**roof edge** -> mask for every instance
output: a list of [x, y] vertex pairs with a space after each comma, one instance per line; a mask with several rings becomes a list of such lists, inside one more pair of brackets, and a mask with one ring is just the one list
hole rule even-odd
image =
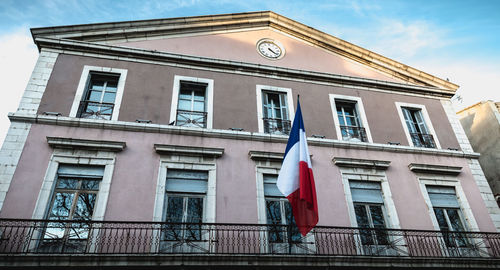
[[103, 42], [115, 39], [127, 39], [133, 37], [146, 37], [172, 34], [210, 32], [215, 30], [242, 29], [260, 26], [265, 26], [276, 29], [312, 44], [343, 56], [392, 76], [417, 85], [432, 86], [455, 91], [460, 87], [458, 85], [396, 61], [331, 35], [278, 14], [271, 11], [238, 13], [159, 19], [88, 24], [36, 28], [32, 28], [31, 32], [35, 43], [40, 47], [36, 39], [41, 37], [94, 42]]

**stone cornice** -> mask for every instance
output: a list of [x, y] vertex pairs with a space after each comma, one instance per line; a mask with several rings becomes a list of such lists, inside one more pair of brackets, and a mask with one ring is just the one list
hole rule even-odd
[[73, 51], [88, 56], [106, 56], [113, 59], [120, 57], [125, 60], [136, 60], [147, 61], [153, 63], [165, 63], [173, 66], [189, 68], [195, 68], [221, 72], [227, 72], [255, 76], [262, 76], [290, 80], [306, 82], [331, 84], [348, 88], [356, 87], [363, 88], [367, 90], [375, 90], [388, 91], [398, 93], [407, 93], [419, 95], [433, 96], [443, 98], [450, 98], [454, 95], [454, 91], [433, 87], [390, 82], [386, 81], [347, 76], [311, 71], [256, 64], [225, 60], [194, 56], [175, 54], [150, 50], [135, 48], [129, 48], [100, 44], [70, 40], [39, 37], [35, 40], [45, 48], [71, 54]]
[[283, 159], [284, 153], [270, 152], [262, 151], [258, 151], [250, 150], [249, 153], [250, 158], [253, 160], [265, 160], [282, 161]]
[[462, 167], [454, 166], [435, 165], [431, 164], [426, 164], [412, 163], [408, 165], [410, 171], [418, 173], [425, 173], [438, 174], [457, 175], [461, 173]]
[[[172, 134], [226, 139], [256, 141], [287, 144], [288, 136], [275, 135], [242, 131], [237, 131], [213, 129], [190, 128], [166, 125], [117, 121], [86, 119], [76, 118], [61, 116], [37, 115], [14, 113], [9, 113], [8, 118], [13, 122], [23, 122], [50, 125], [117, 130], [137, 132]], [[348, 149], [402, 153], [428, 155], [444, 156], [475, 159], [479, 158], [480, 154], [471, 152], [424, 148], [406, 146], [372, 143], [354, 142], [315, 138], [310, 137], [307, 139], [310, 146], [343, 148]]]
[[334, 157], [332, 161], [334, 162], [334, 164], [340, 167], [352, 167], [361, 168], [385, 170], [389, 167], [391, 161], [376, 160], [360, 159], [350, 158], [338, 157]]
[[160, 154], [186, 155], [191, 156], [195, 155], [198, 156], [221, 157], [224, 152], [224, 148], [211, 148], [203, 147], [187, 146], [173, 145], [155, 144], [154, 147], [155, 151]]
[[40, 38], [54, 38], [60, 40], [65, 39], [78, 40], [97, 43], [104, 43], [114, 40], [146, 39], [153, 37], [186, 34], [214, 33], [212, 32], [250, 29], [262, 27], [269, 27], [290, 35], [322, 48], [358, 62], [392, 76], [415, 84], [432, 86], [447, 89], [453, 93], [458, 89], [458, 85], [431, 75], [355, 45], [270, 11], [252, 12], [246, 13], [188, 17], [165, 19], [94, 24], [39, 28], [31, 29], [33, 37], [39, 48], [44, 46]]
[[82, 149], [89, 150], [107, 151], [118, 152], [123, 150], [126, 146], [126, 142], [116, 141], [90, 140], [86, 139], [67, 138], [61, 137], [51, 137], [47, 136], [47, 142], [51, 147], [56, 148]]

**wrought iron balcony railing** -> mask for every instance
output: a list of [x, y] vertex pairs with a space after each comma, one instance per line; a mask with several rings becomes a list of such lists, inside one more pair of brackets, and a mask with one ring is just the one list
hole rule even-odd
[[114, 103], [104, 103], [87, 100], [85, 100], [80, 102], [80, 110], [78, 116], [78, 117], [83, 118], [100, 119], [104, 119], [109, 120], [111, 119], [114, 107]]
[[500, 258], [500, 233], [474, 232], [453, 232], [360, 228], [338, 227], [316, 227], [306, 238], [296, 234], [296, 229], [288, 226], [272, 225], [188, 223], [137, 222], [79, 221], [28, 220], [0, 219], [0, 254], [95, 254], [99, 255], [122, 254], [221, 254], [247, 255], [298, 254], [309, 256], [388, 256], [448, 258], [452, 257], [487, 258]]
[[292, 121], [275, 118], [263, 118], [264, 127], [264, 131], [265, 133], [282, 135], [287, 135], [290, 133], [291, 127], [291, 122]]
[[414, 133], [410, 133], [410, 136], [413, 142], [414, 146], [419, 147], [432, 148], [436, 148], [435, 142], [433, 136], [430, 134]]
[[343, 140], [354, 141], [366, 142], [368, 141], [365, 128], [361, 127], [353, 126], [340, 126], [340, 128]]
[[178, 110], [177, 109], [176, 126], [195, 127], [206, 128], [207, 120], [207, 112], [194, 111]]

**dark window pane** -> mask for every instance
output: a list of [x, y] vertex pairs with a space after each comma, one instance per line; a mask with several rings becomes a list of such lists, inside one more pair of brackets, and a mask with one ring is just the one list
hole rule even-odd
[[368, 215], [367, 214], [365, 205], [357, 204], [354, 205], [357, 223], [359, 227], [369, 227]]
[[[183, 212], [183, 197], [167, 197], [167, 211], [165, 221], [168, 222], [173, 222], [178, 223], [182, 222]], [[181, 239], [182, 235], [181, 234], [182, 230], [181, 225], [177, 224], [172, 225], [167, 225], [167, 227], [164, 231], [164, 239], [169, 240], [177, 240]]]
[[59, 179], [56, 188], [67, 189], [76, 189], [78, 185], [78, 181], [74, 179], [60, 178]]
[[[187, 213], [187, 218], [186, 223], [202, 223], [203, 203], [203, 198], [188, 198]], [[201, 225], [186, 225], [186, 239], [193, 240], [201, 240]]]
[[282, 228], [281, 223], [282, 225], [281, 216], [281, 210], [279, 201], [275, 201], [269, 200], [266, 203], [267, 222], [268, 224], [277, 225], [275, 226], [270, 226], [269, 230], [269, 234], [268, 237], [270, 242], [283, 242]]
[[83, 220], [91, 220], [94, 209], [95, 202], [96, 198], [96, 194], [84, 193], [80, 194], [79, 195], [77, 201], [75, 212], [74, 219]]
[[293, 243], [300, 242], [301, 240], [301, 235], [295, 222], [291, 205], [288, 201], [283, 201], [283, 202], [285, 206], [286, 220], [286, 224], [290, 226], [288, 226], [287, 234], [289, 241]]
[[72, 193], [56, 193], [55, 196], [51, 210], [49, 218], [51, 219], [60, 220], [62, 219], [65, 220], [69, 218], [70, 212], [72, 205], [74, 194]]
[[90, 89], [95, 90], [103, 90], [104, 82], [105, 81], [93, 79], [91, 83]]
[[378, 205], [370, 205], [370, 212], [372, 219], [373, 224], [375, 231], [377, 242], [380, 245], [387, 245], [389, 241], [388, 242], [388, 238], [386, 230], [382, 209], [382, 207]]
[[82, 180], [81, 189], [84, 190], [97, 190], [99, 189], [99, 185], [100, 181], [90, 180]]
[[435, 215], [438, 223], [441, 230], [449, 230], [449, 227], [444, 214], [443, 209], [435, 208], [434, 209]]

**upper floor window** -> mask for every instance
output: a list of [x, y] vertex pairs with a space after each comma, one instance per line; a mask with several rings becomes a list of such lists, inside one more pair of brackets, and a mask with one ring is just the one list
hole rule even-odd
[[433, 136], [429, 133], [424, 120], [422, 113], [420, 109], [411, 108], [407, 108], [403, 107], [402, 109], [406, 124], [410, 134], [413, 144], [418, 147], [434, 148], [436, 147], [434, 141]]
[[104, 119], [109, 120], [111, 119], [114, 107], [114, 103], [116, 98], [117, 89], [119, 78], [119, 74], [95, 73], [89, 73], [89, 83], [80, 105], [77, 117], [82, 118]]
[[122, 97], [127, 70], [101, 67], [85, 66], [84, 67], [70, 113], [70, 117], [74, 117], [96, 119], [117, 120]]
[[440, 148], [439, 142], [436, 139], [434, 130], [432, 126], [426, 110], [425, 106], [416, 104], [408, 104], [396, 102], [397, 108], [401, 118], [405, 127], [405, 132], [411, 145], [418, 147], [433, 148]]
[[177, 126], [205, 128], [212, 128], [213, 96], [213, 80], [209, 79], [180, 76], [175, 75], [174, 81], [170, 122], [175, 124]]
[[292, 104], [291, 89], [259, 85], [257, 85], [257, 100], [259, 123], [259, 132], [269, 133], [270, 134], [285, 135], [289, 134], [291, 127], [291, 115], [293, 115], [293, 111], [290, 105]]
[[371, 142], [371, 136], [366, 119], [361, 99], [358, 97], [345, 96], [330, 94], [330, 100], [334, 115], [334, 121], [338, 139], [341, 140], [363, 142]]
[[206, 90], [207, 84], [190, 82], [184, 81], [180, 81], [180, 87], [177, 112], [176, 120], [175, 124], [178, 126], [197, 127], [206, 128], [207, 124], [206, 97]]

